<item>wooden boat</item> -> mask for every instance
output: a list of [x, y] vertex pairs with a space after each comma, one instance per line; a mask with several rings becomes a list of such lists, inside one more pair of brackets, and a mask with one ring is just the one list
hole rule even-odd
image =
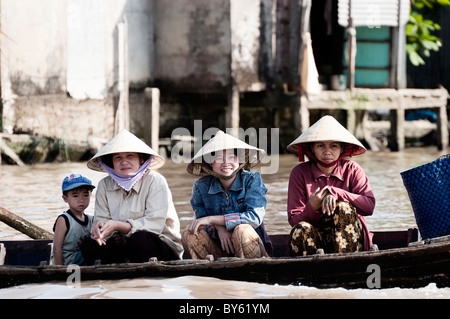
[[[161, 261], [151, 260], [145, 263], [113, 264], [80, 267], [80, 280], [98, 280], [149, 277], [174, 277], [190, 275], [197, 276], [206, 276], [229, 280], [234, 280], [273, 284], [298, 284], [323, 288], [339, 287], [350, 288], [379, 288], [400, 287], [407, 288], [422, 287], [434, 282], [439, 287], [450, 286], [450, 235], [425, 241], [418, 241], [418, 229], [410, 229], [405, 231], [375, 232], [374, 243], [378, 245], [379, 250], [344, 254], [321, 254], [299, 257], [286, 257], [288, 239], [288, 235], [271, 235], [274, 246], [274, 257], [255, 259], [223, 258], [215, 260], [199, 260]], [[0, 288], [8, 287], [22, 284], [55, 281], [67, 281], [73, 270], [65, 266], [52, 266], [47, 264], [51, 249], [49, 240], [28, 240], [26, 241], [0, 241], [3, 253], [0, 253], [0, 265], [3, 258], [3, 263], [0, 267]]]

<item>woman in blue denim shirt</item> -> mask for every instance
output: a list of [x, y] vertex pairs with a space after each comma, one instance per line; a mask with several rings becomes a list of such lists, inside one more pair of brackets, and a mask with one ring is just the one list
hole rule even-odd
[[202, 259], [211, 254], [216, 258], [231, 255], [243, 258], [256, 258], [268, 256], [272, 251], [272, 246], [263, 224], [266, 203], [265, 194], [267, 190], [258, 172], [245, 170], [259, 164], [264, 151], [251, 146], [223, 132], [219, 131], [193, 158], [187, 169], [193, 175], [204, 176], [194, 183], [191, 200], [191, 204], [194, 210], [196, 219], [187, 227], [182, 236], [183, 243], [193, 259]]

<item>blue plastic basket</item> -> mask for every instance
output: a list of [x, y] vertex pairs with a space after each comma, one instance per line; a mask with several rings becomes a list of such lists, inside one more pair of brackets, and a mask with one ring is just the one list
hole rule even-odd
[[445, 155], [434, 161], [402, 172], [400, 173], [409, 196], [414, 213], [417, 225], [423, 239], [433, 238], [448, 235], [450, 234], [450, 155]]

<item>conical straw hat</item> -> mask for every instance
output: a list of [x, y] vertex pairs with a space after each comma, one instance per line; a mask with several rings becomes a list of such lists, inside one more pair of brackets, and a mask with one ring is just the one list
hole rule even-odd
[[292, 152], [298, 154], [298, 144], [309, 143], [324, 141], [332, 141], [341, 142], [354, 145], [354, 151], [349, 156], [359, 155], [365, 153], [366, 149], [359, 140], [354, 137], [348, 130], [337, 121], [334, 117], [328, 115], [323, 117], [305, 131], [296, 139], [288, 145], [287, 149]]
[[154, 157], [153, 158], [149, 167], [151, 169], [157, 169], [163, 166], [165, 162], [164, 158], [162, 157], [146, 144], [141, 140], [133, 134], [127, 130], [123, 130], [114, 137], [106, 144], [88, 161], [87, 165], [90, 169], [98, 171], [105, 172], [99, 165], [97, 161], [99, 159], [103, 156], [112, 154], [116, 153], [129, 152], [147, 154]]
[[197, 153], [192, 159], [187, 168], [188, 172], [194, 175], [201, 176], [210, 174], [201, 169], [205, 162], [204, 158], [213, 153], [220, 151], [234, 149], [240, 150], [245, 150], [246, 154], [246, 163], [245, 168], [251, 168], [258, 165], [265, 154], [264, 150], [254, 147], [236, 138], [231, 135], [219, 130], [214, 137], [207, 142]]

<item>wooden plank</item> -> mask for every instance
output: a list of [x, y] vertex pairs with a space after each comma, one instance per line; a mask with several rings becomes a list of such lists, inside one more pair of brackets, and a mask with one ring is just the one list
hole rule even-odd
[[396, 110], [402, 102], [403, 109], [430, 108], [435, 108], [447, 105], [448, 92], [444, 89], [403, 89], [399, 90], [391, 89], [370, 89], [356, 88], [352, 91], [348, 90], [344, 91], [324, 91], [318, 96], [311, 97], [301, 105], [309, 109], [347, 109], [351, 108], [363, 110], [368, 110], [389, 109]]
[[404, 89], [398, 90], [398, 94], [400, 94], [402, 98], [404, 105], [404, 109], [430, 108], [446, 107], [448, 99], [448, 93], [446, 89], [442, 87], [438, 89]]

